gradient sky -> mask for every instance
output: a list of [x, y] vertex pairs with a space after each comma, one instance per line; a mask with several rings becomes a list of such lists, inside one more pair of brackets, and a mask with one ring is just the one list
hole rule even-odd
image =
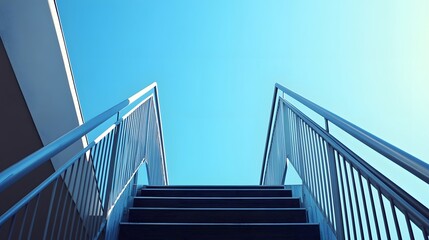
[[57, 0], [59, 11], [77, 88], [85, 119], [89, 119], [155, 81], [159, 84], [168, 169], [171, 184], [258, 184], [259, 180], [274, 83], [278, 82], [320, 105], [422, 159], [429, 160], [428, 136], [429, 110], [429, 1], [301, 1], [249, 0], [109, 1]]

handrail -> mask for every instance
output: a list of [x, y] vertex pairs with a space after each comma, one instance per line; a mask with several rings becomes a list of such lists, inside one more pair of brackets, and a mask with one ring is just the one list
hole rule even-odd
[[[309, 218], [320, 223], [325, 236], [336, 237], [337, 239], [364, 238], [372, 239], [372, 235], [377, 235], [377, 239], [388, 238], [397, 235], [398, 239], [408, 235], [411, 240], [416, 235], [422, 234], [427, 239], [429, 227], [429, 209], [417, 199], [373, 167], [358, 155], [329, 133], [329, 122], [334, 124], [348, 134], [393, 162], [415, 177], [429, 185], [429, 164], [405, 152], [310, 101], [277, 83], [275, 88], [262, 169], [261, 184], [284, 184], [284, 179], [280, 178], [281, 174], [285, 174], [287, 169], [285, 158], [294, 166], [303, 183], [303, 195], [311, 198], [306, 204], [316, 205], [320, 214], [325, 217], [323, 221], [318, 214], [310, 214]], [[325, 127], [318, 124], [285, 99], [285, 94], [323, 117], [325, 121]], [[401, 226], [400, 218], [405, 219], [406, 226]], [[278, 91], [283, 92], [283, 97]]]
[[266, 144], [264, 152], [264, 156], [260, 183], [262, 186], [265, 173], [265, 169], [267, 158], [269, 143], [272, 130], [272, 122], [274, 114], [275, 103], [278, 90], [280, 90], [320, 115], [366, 145], [389, 159], [418, 177], [425, 182], [429, 184], [429, 164], [428, 164], [406, 152], [383, 140], [370, 133], [346, 120], [331, 112], [305, 98], [281, 85], [277, 82], [275, 85], [272, 107]]
[[[117, 235], [123, 210], [128, 207], [128, 197], [135, 194], [136, 175], [140, 168], [145, 165], [148, 172], [148, 181], [157, 184], [168, 184], [168, 179], [163, 138], [157, 87], [157, 83], [153, 83], [147, 87], [87, 122], [71, 131], [50, 144], [0, 173], [0, 192], [12, 187], [14, 183], [20, 180], [27, 172], [34, 171], [36, 167], [41, 165], [103, 123], [109, 123], [111, 118], [116, 115], [115, 122], [96, 138], [67, 161], [41, 183], [3, 213], [0, 217], [0, 237], [20, 238], [34, 234], [40, 239], [55, 238], [98, 239], [101, 233], [112, 238]], [[41, 208], [48, 211], [42, 213]]]
[[380, 190], [380, 192], [387, 192], [394, 197], [400, 203], [395, 207], [402, 208], [407, 207], [411, 209], [409, 213], [419, 220], [421, 222], [427, 221], [427, 216], [429, 216], [429, 209], [392, 181], [365, 161], [337, 139], [332, 136], [325, 130], [315, 122], [290, 103], [283, 99], [282, 102], [313, 129], [318, 135], [325, 139], [328, 145], [330, 145], [336, 149], [344, 149], [344, 155], [352, 165], [357, 166], [361, 175], [371, 179], [371, 181], [374, 185], [383, 186]]
[[[66, 134], [37, 151], [21, 160], [0, 173], [0, 193], [16, 182], [21, 178], [38, 167], [69, 146], [84, 136], [89, 132], [122, 110], [139, 99], [153, 89], [155, 92], [155, 99], [158, 105], [159, 101], [157, 97], [157, 83], [153, 81], [153, 83], [127, 99], [126, 99], [90, 120], [70, 131]], [[161, 144], [164, 160], [164, 167], [165, 165], [165, 154], [163, 138], [161, 136]], [[158, 123], [160, 133], [162, 133], [162, 127], [160, 123]], [[157, 110], [159, 115], [159, 106], [157, 106]], [[162, 121], [159, 117], [157, 121]], [[165, 167], [164, 171], [166, 171]]]

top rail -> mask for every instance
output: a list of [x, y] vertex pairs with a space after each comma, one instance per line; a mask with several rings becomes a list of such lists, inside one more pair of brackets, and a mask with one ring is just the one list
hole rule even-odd
[[[121, 110], [133, 103], [154, 89], [155, 100], [157, 105], [157, 114], [160, 114], [159, 109], [159, 102], [157, 88], [157, 83], [154, 82], [129, 98], [124, 100], [90, 120], [70, 131], [61, 137], [35, 152], [16, 163], [0, 173], [0, 193], [16, 182], [21, 178], [38, 167], [69, 146], [106, 121], [113, 116], [120, 113]], [[166, 172], [164, 141], [163, 142], [161, 120], [160, 116], [158, 117], [161, 139], [161, 145], [164, 164], [164, 172]], [[168, 185], [168, 178], [165, 179]]]
[[279, 90], [288, 95], [299, 102], [304, 105], [352, 136], [379, 153], [415, 175], [425, 182], [429, 184], [429, 165], [421, 160], [387, 142], [370, 133], [348, 121], [329, 111], [305, 98], [281, 85], [277, 82], [275, 86], [269, 125], [265, 147], [260, 183], [262, 186], [265, 175], [265, 170], [269, 145], [270, 138], [272, 131], [272, 125], [275, 109], [276, 97]]

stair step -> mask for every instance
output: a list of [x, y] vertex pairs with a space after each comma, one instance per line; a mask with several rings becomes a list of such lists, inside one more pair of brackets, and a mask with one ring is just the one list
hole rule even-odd
[[160, 207], [183, 208], [251, 208], [255, 207], [264, 208], [300, 208], [300, 199], [291, 197], [134, 197], [134, 207]]
[[141, 196], [147, 196], [170, 197], [291, 197], [292, 195], [291, 190], [275, 189], [167, 189], [154, 189], [149, 188], [145, 189], [142, 189], [139, 194]]
[[306, 216], [306, 210], [303, 208], [185, 208], [130, 208], [129, 213], [129, 221], [132, 222], [157, 223], [197, 223], [201, 222], [208, 223], [305, 223], [307, 219]]
[[302, 239], [311, 240], [319, 240], [319, 224], [298, 223], [288, 224], [289, 223], [251, 224], [235, 224], [231, 223], [227, 224], [223, 223], [219, 224], [201, 223], [190, 224], [172, 223], [121, 223], [119, 238], [126, 240], [137, 239], [158, 240], [173, 239], [177, 240], [186, 239], [213, 240], [225, 239], [244, 240], [259, 240], [263, 239], [278, 240], [285, 240], [283, 239], [294, 240]]
[[260, 186], [262, 185], [144, 185], [143, 188], [146, 189], [284, 189], [284, 186], [282, 185]]

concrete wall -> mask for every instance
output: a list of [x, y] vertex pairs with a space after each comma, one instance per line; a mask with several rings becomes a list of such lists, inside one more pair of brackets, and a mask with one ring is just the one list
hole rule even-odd
[[[55, 4], [54, 0], [0, 0], [0, 35], [23, 96], [43, 145], [47, 145], [72, 129], [83, 123], [83, 118], [81, 113], [73, 78]], [[86, 146], [86, 137], [67, 150], [52, 159], [53, 167], [57, 169], [76, 152]]]
[[[3, 113], [0, 119], [1, 132], [0, 137], [0, 172], [4, 170], [28, 155], [39, 149], [43, 146], [22, 93], [0, 36], [0, 112]], [[0, 206], [0, 215], [14, 205], [17, 201], [21, 199], [55, 171], [50, 161], [48, 161], [40, 166], [37, 170], [26, 176], [20, 181], [0, 194], [1, 203]], [[49, 193], [53, 191], [53, 186], [49, 186], [41, 196], [38, 202], [39, 215], [37, 213], [35, 218], [36, 222], [33, 228], [32, 237], [41, 239], [43, 235], [43, 231], [39, 231], [44, 227], [47, 220], [46, 215], [43, 211], [49, 208], [51, 198]], [[67, 194], [62, 197], [62, 202], [54, 201], [54, 203], [60, 204], [64, 207], [72, 209], [71, 211], [76, 211], [76, 209], [70, 195]], [[17, 226], [29, 225], [29, 222], [22, 222], [23, 214], [19, 213], [16, 219]], [[3, 227], [0, 231], [0, 239], [7, 239], [8, 231], [9, 227]], [[19, 238], [19, 228], [15, 227], [13, 238]], [[35, 208], [35, 200], [30, 203], [29, 208], [29, 213]], [[57, 188], [64, 186], [64, 182], [60, 178]], [[78, 216], [75, 220], [77, 226], [80, 219]], [[57, 196], [61, 191], [56, 191]], [[26, 237], [25, 235], [20, 237]]]
[[[50, 143], [74, 128], [82, 124], [83, 120], [60, 24], [59, 18], [54, 0], [0, 0], [0, 35], [2, 40], [0, 54], [1, 61], [0, 72], [0, 109], [2, 114], [0, 136], [0, 171], [8, 167], [40, 148]], [[14, 186], [0, 194], [0, 214], [32, 190], [76, 153], [87, 145], [86, 136], [47, 162], [24, 178]], [[79, 213], [78, 220], [93, 216], [80, 216], [82, 203], [75, 204], [72, 200], [76, 200], [76, 192], [64, 191], [68, 193], [61, 199], [55, 200], [65, 204], [64, 207], [72, 206]], [[41, 196], [39, 203], [39, 209], [48, 209], [50, 199], [49, 188]], [[45, 224], [42, 214], [37, 219], [37, 224]], [[57, 185], [68, 189], [62, 178]], [[93, 177], [88, 186], [97, 185]]]
[[[0, 38], [0, 77], [1, 81], [0, 92], [0, 111], [3, 115], [0, 119], [1, 132], [0, 137], [0, 171], [6, 170], [5, 169], [43, 146], [43, 145], [36, 129], [29, 111], [25, 102], [6, 52], [4, 48], [3, 43]], [[45, 178], [55, 171], [50, 161], [40, 167], [37, 174], [33, 173], [27, 178], [23, 179], [18, 191], [15, 189], [9, 189], [15, 194], [6, 193], [0, 195], [2, 200], [0, 206], [0, 213], [3, 213], [5, 209], [9, 208], [17, 199], [22, 198], [24, 194], [32, 189]]]

